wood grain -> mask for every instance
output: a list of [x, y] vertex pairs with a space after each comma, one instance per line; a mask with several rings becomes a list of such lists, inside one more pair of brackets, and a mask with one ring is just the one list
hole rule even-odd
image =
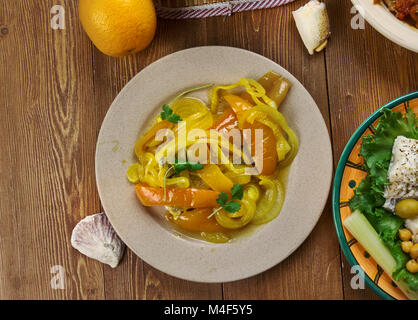
[[[93, 105], [92, 52], [90, 43], [78, 38], [81, 31], [74, 19], [67, 19], [67, 29], [54, 31], [50, 26], [50, 8], [61, 1], [6, 0], [2, 4], [1, 24], [8, 28], [8, 33], [0, 39], [1, 119], [3, 152], [1, 158], [1, 230], [0, 253], [1, 258], [0, 297], [14, 299], [87, 298], [92, 299], [104, 297], [103, 268], [101, 264], [74, 252], [69, 241], [72, 229], [78, 220], [90, 213], [96, 212], [101, 208], [97, 197], [92, 197], [96, 192], [95, 180], [92, 174], [94, 166], [94, 148], [96, 129], [91, 126], [95, 115], [89, 111]], [[50, 283], [52, 276], [50, 270], [55, 264], [65, 267], [66, 290], [52, 290]], [[64, 2], [68, 17], [75, 16], [76, 10], [74, 2]]]
[[[246, 280], [224, 284], [224, 299], [307, 299], [311, 298], [334, 299], [342, 298], [340, 267], [340, 259], [335, 234], [328, 231], [332, 229], [332, 222], [330, 206], [328, 206], [314, 231], [305, 243], [283, 263], [264, 273]], [[228, 34], [224, 32], [221, 44], [246, 48], [263, 55], [277, 62], [293, 74], [314, 97], [328, 125], [328, 106], [324, 59], [323, 54], [310, 57], [300, 40], [291, 16], [291, 11], [296, 9], [302, 3], [294, 3], [275, 10], [260, 10], [247, 13], [239, 13], [224, 22], [229, 24], [220, 27], [217, 34], [222, 33], [221, 29], [233, 29], [237, 25], [245, 26], [245, 28], [239, 28], [231, 39]], [[330, 237], [335, 240], [330, 242]]]
[[[352, 30], [350, 22], [353, 17], [350, 13], [351, 5], [349, 1], [343, 2], [327, 1], [328, 10], [331, 17], [339, 17], [340, 23], [332, 24], [332, 38], [326, 51], [326, 62], [334, 154], [334, 164], [336, 165], [346, 143], [353, 132], [371, 113], [384, 104], [402, 95], [418, 89], [418, 55], [408, 51], [391, 42], [382, 36], [367, 24], [365, 29]], [[349, 263], [343, 257], [343, 275], [344, 295], [345, 299], [373, 299], [378, 298], [370, 289], [362, 290], [352, 290], [350, 284], [351, 275]]]
[[[133, 76], [146, 66], [161, 57], [187, 47], [187, 41], [203, 46], [204, 42], [198, 43], [195, 33], [189, 33], [187, 37], [177, 37], [185, 27], [191, 30], [201, 29], [205, 22], [204, 20], [189, 20], [182, 23], [178, 21], [164, 21], [159, 24], [157, 34], [151, 46], [137, 55], [118, 59], [105, 56], [94, 48], [94, 92], [96, 109], [100, 119], [104, 118], [106, 112], [116, 95]], [[221, 284], [209, 285], [204, 285], [181, 280], [168, 276], [144, 263], [128, 249], [127, 256], [129, 261], [122, 264], [123, 271], [119, 271], [117, 276], [113, 270], [105, 272], [106, 292], [106, 298], [111, 299], [198, 299], [222, 299], [222, 288]], [[126, 279], [129, 287], [134, 286], [137, 290], [115, 290], [122, 279]], [[132, 281], [128, 280], [132, 271], [137, 278]], [[100, 128], [101, 120], [96, 126]]]
[[[290, 13], [308, 0], [299, 1], [277, 8], [239, 13], [229, 17], [216, 17], [203, 20], [159, 20], [156, 37], [149, 48], [136, 55], [124, 58], [107, 57], [94, 48], [80, 26], [75, 0], [5, 0], [0, 15], [0, 123], [1, 128], [0, 181], [0, 299], [378, 299], [369, 289], [353, 291], [350, 287], [350, 270], [338, 247], [329, 201], [317, 226], [301, 247], [282, 263], [260, 275], [245, 280], [222, 284], [202, 284], [177, 279], [160, 272], [142, 261], [128, 249], [119, 267], [112, 269], [82, 255], [72, 248], [69, 241], [73, 227], [83, 216], [102, 211], [95, 184], [94, 156], [97, 137], [103, 118], [116, 95], [135, 74], [160, 57], [187, 48], [206, 45], [227, 45], [251, 50], [272, 59], [294, 74], [315, 99], [328, 126], [333, 145], [335, 166], [349, 137], [360, 123], [380, 105], [402, 94], [418, 89], [418, 56], [388, 41], [368, 26], [363, 30], [351, 30], [350, 2], [327, 1], [332, 25], [332, 37], [325, 52], [310, 56], [302, 44]], [[66, 30], [54, 30], [50, 28], [51, 6], [62, 4], [66, 11]], [[50, 284], [54, 264], [65, 267], [65, 290], [53, 290]]]

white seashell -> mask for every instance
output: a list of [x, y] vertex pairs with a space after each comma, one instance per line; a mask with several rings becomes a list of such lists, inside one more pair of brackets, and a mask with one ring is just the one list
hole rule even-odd
[[126, 245], [121, 241], [104, 213], [98, 213], [100, 214], [89, 215], [78, 223], [73, 230], [71, 238], [71, 245], [80, 252], [89, 257], [109, 265], [113, 268], [117, 266], [123, 254]]
[[292, 13], [298, 30], [305, 46], [311, 55], [314, 53], [314, 50], [318, 52], [324, 49], [327, 43], [327, 40], [330, 34], [330, 29], [329, 20], [325, 5], [317, 0], [312, 0], [308, 3]]

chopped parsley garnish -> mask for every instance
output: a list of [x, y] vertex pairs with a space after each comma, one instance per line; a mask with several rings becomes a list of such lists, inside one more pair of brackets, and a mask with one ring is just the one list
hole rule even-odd
[[184, 162], [178, 162], [178, 160], [175, 160], [174, 169], [177, 174], [185, 170], [196, 171], [203, 169], [203, 165], [199, 163], [189, 162], [188, 161]]
[[177, 123], [183, 120], [181, 118], [178, 114], [173, 113], [173, 111], [170, 107], [169, 105], [165, 104], [162, 106], [163, 112], [160, 113], [160, 115], [162, 120], [166, 120], [173, 123]]
[[220, 207], [213, 211], [211, 215], [208, 216], [208, 219], [212, 217], [215, 214], [222, 209], [229, 213], [234, 213], [240, 210], [242, 205], [238, 202], [233, 200], [241, 200], [243, 197], [243, 192], [244, 192], [243, 188], [241, 184], [234, 184], [232, 188], [231, 189], [231, 194], [232, 196], [230, 200], [229, 197], [227, 193], [225, 192], [221, 192], [218, 197], [216, 201], [220, 206]]

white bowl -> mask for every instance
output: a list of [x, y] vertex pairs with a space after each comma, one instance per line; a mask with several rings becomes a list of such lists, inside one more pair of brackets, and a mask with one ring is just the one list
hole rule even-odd
[[384, 36], [390, 40], [405, 48], [418, 53], [418, 29], [396, 18], [394, 14], [384, 5], [383, 0], [381, 4], [374, 4], [374, 0], [351, 0], [359, 12], [371, 26]]
[[[121, 239], [142, 259], [154, 267], [168, 274], [184, 279], [202, 282], [223, 282], [241, 279], [257, 274], [279, 263], [294, 251], [308, 236], [318, 221], [328, 197], [332, 174], [332, 154], [328, 132], [320, 112], [311, 96], [291, 74], [274, 62], [257, 54], [240, 49], [227, 47], [199, 47], [174, 53], [159, 60], [144, 69], [129, 82], [116, 98], [106, 116], [99, 134], [96, 152], [96, 177], [99, 194], [106, 214]], [[151, 119], [161, 112], [161, 105], [184, 89], [207, 83], [226, 84], [235, 82], [242, 77], [256, 78], [271, 70], [281, 73], [293, 84], [280, 109], [300, 139], [300, 149], [291, 167], [284, 206], [279, 216], [271, 222], [259, 227], [251, 233], [226, 244], [214, 244], [179, 235], [163, 219], [161, 210], [144, 207], [136, 197], [134, 187], [126, 178], [126, 171], [129, 165], [136, 161], [133, 150], [136, 140], [149, 125]]]

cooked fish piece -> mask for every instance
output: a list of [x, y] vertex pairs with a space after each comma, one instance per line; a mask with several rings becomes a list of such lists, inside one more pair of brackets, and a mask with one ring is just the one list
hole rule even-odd
[[418, 154], [418, 140], [407, 138], [403, 136], [399, 136], [395, 139], [392, 151], [392, 156], [388, 171], [387, 179], [390, 184], [385, 189], [384, 196], [386, 200], [384, 208], [393, 212], [397, 202], [403, 199], [412, 198], [418, 198], [418, 188], [417, 181], [418, 173], [417, 169], [418, 159], [417, 152]]
[[316, 51], [318, 52], [324, 49], [327, 43], [330, 32], [329, 18], [326, 9], [325, 4], [316, 0], [312, 0], [308, 3], [292, 13], [298, 30], [305, 46], [311, 55]]

